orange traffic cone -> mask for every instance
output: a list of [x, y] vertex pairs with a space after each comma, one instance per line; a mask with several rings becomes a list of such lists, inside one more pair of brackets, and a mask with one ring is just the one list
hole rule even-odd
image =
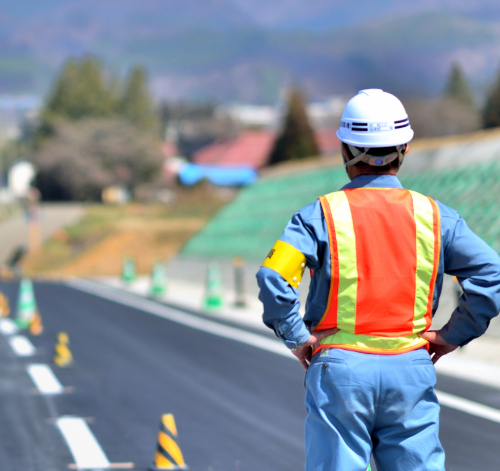
[[0, 293], [0, 316], [3, 317], [8, 317], [10, 313], [10, 307], [8, 298], [1, 292]]
[[30, 334], [35, 336], [39, 335], [43, 332], [43, 328], [42, 319], [40, 313], [37, 311], [30, 321], [30, 326], [29, 328]]

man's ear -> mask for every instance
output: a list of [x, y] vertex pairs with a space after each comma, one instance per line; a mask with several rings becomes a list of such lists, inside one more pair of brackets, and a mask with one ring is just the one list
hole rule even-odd
[[403, 155], [406, 155], [408, 153], [410, 146], [409, 142], [408, 144], [407, 142], [406, 145], [404, 152], [403, 150]]
[[341, 142], [341, 152], [343, 159], [345, 165], [346, 161], [347, 163], [349, 159], [348, 157], [347, 146], [344, 142]]

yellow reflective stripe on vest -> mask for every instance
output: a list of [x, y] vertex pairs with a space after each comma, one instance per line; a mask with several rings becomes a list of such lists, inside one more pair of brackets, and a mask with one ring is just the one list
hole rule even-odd
[[302, 278], [306, 262], [306, 257], [301, 252], [291, 245], [278, 239], [261, 266], [269, 268], [279, 273], [291, 286], [297, 289]]
[[321, 342], [321, 347], [352, 349], [357, 351], [375, 353], [382, 353], [386, 351], [392, 354], [398, 353], [398, 349], [406, 351], [420, 348], [426, 345], [427, 341], [417, 336], [416, 334], [404, 337], [384, 337], [356, 334], [341, 330], [335, 334], [324, 338]]
[[[335, 229], [338, 251], [339, 269], [338, 306], [337, 324], [338, 328], [345, 331], [354, 333], [356, 310], [356, 301], [358, 277], [354, 228], [349, 203], [346, 195], [342, 190], [325, 196], [330, 205]], [[333, 273], [333, 267], [331, 267], [331, 273]], [[335, 292], [331, 294], [335, 297]]]
[[413, 333], [415, 334], [424, 330], [426, 326], [426, 320], [425, 315], [427, 311], [429, 291], [434, 269], [434, 258], [435, 242], [433, 218], [433, 208], [431, 202], [427, 197], [410, 190], [413, 199], [414, 211], [414, 215], [416, 226], [417, 259], [416, 282], [415, 311]]

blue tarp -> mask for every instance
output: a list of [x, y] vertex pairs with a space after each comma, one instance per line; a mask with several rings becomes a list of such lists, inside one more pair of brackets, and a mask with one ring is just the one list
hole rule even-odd
[[252, 184], [257, 178], [257, 172], [249, 167], [228, 167], [206, 166], [189, 163], [185, 163], [180, 169], [178, 174], [180, 182], [184, 185], [189, 186], [193, 185], [205, 178], [215, 185], [220, 186], [244, 186]]

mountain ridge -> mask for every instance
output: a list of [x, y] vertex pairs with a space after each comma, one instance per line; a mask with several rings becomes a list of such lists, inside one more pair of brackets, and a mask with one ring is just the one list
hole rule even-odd
[[140, 64], [149, 68], [153, 91], [159, 99], [213, 99], [229, 101], [275, 102], [286, 84], [300, 83], [313, 99], [339, 93], [352, 93], [365, 86], [378, 86], [400, 94], [432, 96], [440, 92], [451, 63], [456, 59], [461, 62], [478, 96], [483, 95], [500, 62], [500, 4], [491, 0], [468, 2], [461, 0], [359, 0], [355, 5], [338, 0], [310, 0], [305, 8], [303, 0], [252, 0], [185, 0], [181, 3], [171, 0], [143, 0], [140, 4], [133, 0], [88, 0], [84, 3], [76, 0], [44, 0], [36, 3], [26, 0], [0, 1], [0, 92], [46, 92], [52, 76], [67, 57], [94, 53], [116, 74], [122, 74], [131, 65]]

